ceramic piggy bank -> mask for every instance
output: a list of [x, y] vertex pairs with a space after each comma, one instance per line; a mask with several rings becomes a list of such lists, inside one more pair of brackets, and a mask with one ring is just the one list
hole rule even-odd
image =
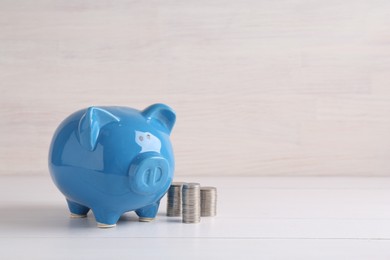
[[169, 137], [176, 118], [174, 111], [168, 106], [161, 104], [155, 104], [141, 111], [125, 107], [92, 107], [75, 112], [64, 120], [57, 129], [53, 137], [49, 153], [49, 167], [53, 181], [66, 198], [72, 217], [85, 217], [88, 212], [92, 210], [99, 227], [110, 227], [115, 226], [120, 216], [124, 213], [130, 211], [135, 211], [141, 221], [149, 221], [154, 219], [157, 213], [160, 200], [168, 189], [173, 179], [174, 167], [173, 151]]

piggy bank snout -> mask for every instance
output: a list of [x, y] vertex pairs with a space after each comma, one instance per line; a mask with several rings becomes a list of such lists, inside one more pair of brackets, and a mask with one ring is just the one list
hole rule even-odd
[[134, 159], [129, 169], [130, 185], [131, 189], [136, 193], [145, 195], [150, 194], [156, 193], [166, 187], [169, 180], [169, 174], [170, 170], [168, 161], [159, 154], [152, 152], [148, 152], [141, 155]]

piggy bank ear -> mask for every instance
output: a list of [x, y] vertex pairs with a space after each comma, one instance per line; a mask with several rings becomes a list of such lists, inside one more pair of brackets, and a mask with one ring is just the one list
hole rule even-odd
[[112, 122], [119, 122], [119, 118], [118, 118], [109, 112], [101, 108], [95, 107], [91, 107], [87, 109], [85, 114], [81, 117], [78, 128], [79, 138], [80, 144], [87, 149], [91, 151], [95, 149], [98, 137], [99, 137], [100, 129], [106, 125]]
[[163, 104], [155, 104], [148, 107], [142, 111], [143, 116], [150, 122], [153, 124], [156, 124], [162, 126], [168, 134], [170, 134], [176, 120], [176, 115], [174, 111], [169, 107]]

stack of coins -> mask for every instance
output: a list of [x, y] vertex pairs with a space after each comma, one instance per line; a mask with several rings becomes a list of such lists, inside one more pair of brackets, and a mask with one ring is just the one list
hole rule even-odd
[[203, 217], [216, 216], [216, 209], [217, 195], [217, 191], [215, 187], [201, 187], [200, 191], [201, 201], [201, 216]]
[[173, 182], [170, 187], [167, 193], [167, 216], [173, 217], [180, 216], [181, 216], [182, 210], [182, 204], [181, 199], [182, 189], [184, 182]]
[[187, 183], [183, 185], [182, 194], [182, 205], [183, 209], [182, 214], [183, 212], [182, 221], [184, 223], [199, 223], [200, 221], [200, 184], [198, 183]]

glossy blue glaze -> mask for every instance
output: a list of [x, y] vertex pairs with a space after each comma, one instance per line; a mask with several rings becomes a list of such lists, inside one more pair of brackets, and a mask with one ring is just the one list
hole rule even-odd
[[49, 167], [53, 181], [66, 198], [69, 209], [73, 216], [85, 216], [91, 208], [97, 221], [104, 226], [114, 225], [122, 214], [128, 211], [135, 211], [141, 220], [150, 220], [156, 216], [160, 200], [168, 189], [173, 179], [174, 167], [174, 161], [173, 152], [169, 136], [174, 125], [176, 117], [174, 111], [166, 105], [160, 104], [155, 104], [141, 111], [125, 107], [92, 107], [75, 112], [63, 121], [54, 134], [50, 148], [49, 157]]

